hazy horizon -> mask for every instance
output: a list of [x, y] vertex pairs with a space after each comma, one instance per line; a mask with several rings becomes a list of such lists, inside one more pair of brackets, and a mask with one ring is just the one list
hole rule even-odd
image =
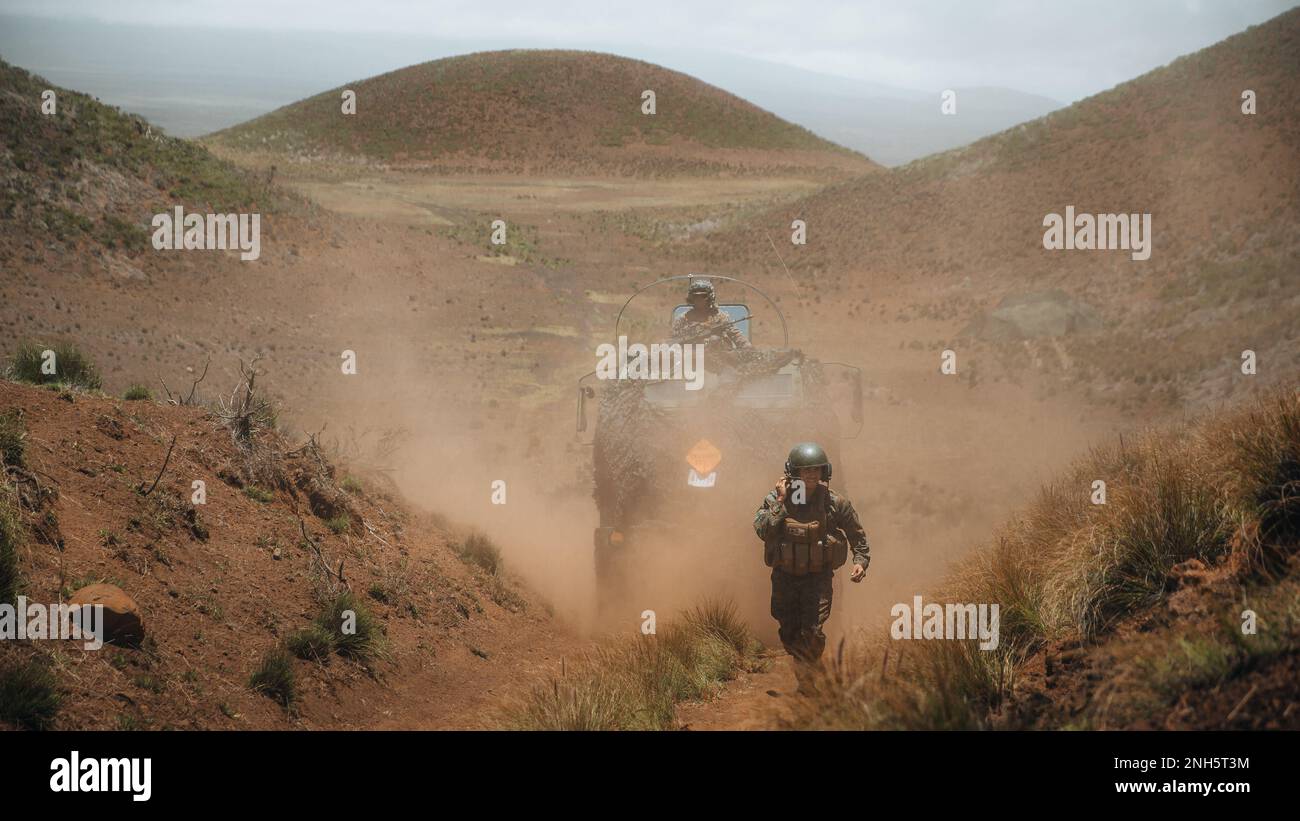
[[[967, 4], [945, 0], [896, 8], [874, 2], [874, 18], [857, 5], [830, 4], [777, 16], [771, 5], [733, 7], [690, 5], [695, 26], [690, 32], [640, 10], [580, 15], [581, 3], [553, 13], [544, 26], [530, 5], [506, 3], [492, 23], [457, 3], [443, 5], [456, 13], [434, 13], [399, 0], [377, 0], [360, 18], [346, 5], [325, 15], [315, 3], [311, 20], [292, 12], [293, 3], [225, 3], [221, 15], [205, 6], [130, 0], [109, 6], [73, 0], [52, 7], [23, 0], [0, 1], [0, 57], [57, 83], [143, 116], [176, 136], [199, 137], [343, 84], [435, 59], [478, 51], [514, 48], [575, 48], [644, 60], [695, 76], [889, 166], [966, 143], [1088, 97], [1277, 15], [1291, 3], [1267, 0], [1232, 5], [1162, 0], [1134, 9], [1119, 1], [1100, 4], [1084, 25], [1053, 26], [1068, 5], [1041, 6], [1008, 0], [984, 3], [974, 18]], [[963, 95], [958, 117], [939, 117], [938, 94], [946, 88], [985, 91]], [[312, 23], [328, 16], [329, 28]]]

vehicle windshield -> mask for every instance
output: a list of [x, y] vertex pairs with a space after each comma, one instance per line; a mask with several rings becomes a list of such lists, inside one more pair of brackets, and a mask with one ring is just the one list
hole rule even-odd
[[[746, 339], [750, 340], [750, 312], [748, 306], [743, 304], [719, 304], [717, 308], [727, 316], [729, 320], [736, 320], [735, 325]], [[690, 310], [691, 306], [683, 304], [677, 306], [674, 310], [672, 318], [673, 322]]]

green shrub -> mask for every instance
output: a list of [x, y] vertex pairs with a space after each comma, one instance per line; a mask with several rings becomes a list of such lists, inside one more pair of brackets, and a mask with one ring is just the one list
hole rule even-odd
[[334, 648], [339, 654], [363, 662], [386, 655], [386, 641], [381, 624], [352, 593], [343, 593], [327, 606], [317, 619], [317, 625], [332, 638]]
[[128, 401], [145, 401], [152, 400], [153, 396], [151, 392], [147, 387], [140, 385], [134, 385], [127, 389], [124, 395], [124, 399]]
[[273, 501], [275, 497], [273, 492], [267, 490], [253, 485], [249, 485], [244, 488], [244, 494], [249, 498], [260, 503], [268, 503]]
[[16, 409], [0, 412], [0, 464], [16, 466], [24, 466], [24, 448], [25, 432], [23, 423]]
[[0, 672], [0, 719], [28, 729], [46, 729], [51, 725], [63, 700], [57, 690], [55, 676], [44, 663], [33, 660], [4, 668]]
[[753, 639], [746, 625], [739, 615], [733, 602], [721, 599], [708, 599], [684, 614], [683, 619], [688, 628], [700, 634], [714, 636], [739, 654], [745, 654], [752, 650]]
[[[31, 340], [25, 340], [19, 344], [10, 362], [8, 373], [12, 379], [34, 384], [59, 383], [93, 389], [100, 389], [102, 380], [91, 360], [73, 343], [63, 342], [47, 345]], [[45, 361], [44, 353], [47, 349], [54, 353], [55, 374], [42, 373], [42, 367]]]
[[279, 703], [287, 709], [297, 700], [296, 680], [293, 665], [293, 658], [283, 646], [277, 646], [266, 653], [258, 669], [250, 676], [249, 686], [254, 690], [263, 694]]
[[137, 252], [146, 250], [149, 246], [149, 233], [140, 225], [124, 220], [112, 215], [105, 215], [97, 233], [97, 237], [102, 243], [111, 248], [120, 248], [128, 251]]
[[638, 636], [601, 647], [574, 670], [563, 669], [560, 675], [534, 688], [528, 696], [507, 707], [501, 721], [506, 726], [522, 729], [601, 730], [622, 729], [665, 729], [675, 725], [677, 702], [713, 697], [721, 683], [732, 678], [742, 669], [751, 669], [759, 648], [729, 603], [709, 602], [689, 612], [656, 635]]
[[489, 573], [496, 574], [502, 563], [499, 549], [487, 536], [475, 531], [462, 540], [455, 540], [452, 545], [453, 549], [462, 561], [481, 567]]
[[23, 529], [11, 493], [0, 487], [0, 604], [13, 604], [22, 588], [18, 549], [23, 539]]
[[1233, 647], [1214, 636], [1183, 637], [1179, 636], [1165, 654], [1149, 658], [1139, 659], [1138, 666], [1150, 686], [1171, 702], [1175, 700], [1189, 689], [1220, 684], [1233, 673], [1236, 661]]
[[299, 658], [310, 660], [324, 660], [335, 650], [335, 639], [332, 633], [319, 624], [314, 624], [292, 634], [286, 639], [286, 645], [289, 651]]

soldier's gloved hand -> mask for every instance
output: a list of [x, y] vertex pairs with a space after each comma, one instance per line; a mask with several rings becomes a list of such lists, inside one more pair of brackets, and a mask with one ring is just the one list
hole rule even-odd
[[783, 476], [776, 484], [774, 488], [777, 495], [778, 501], [784, 503], [788, 492], [789, 482], [789, 477]]
[[852, 582], [857, 583], [861, 581], [864, 578], [866, 569], [863, 565], [854, 563], [850, 578]]

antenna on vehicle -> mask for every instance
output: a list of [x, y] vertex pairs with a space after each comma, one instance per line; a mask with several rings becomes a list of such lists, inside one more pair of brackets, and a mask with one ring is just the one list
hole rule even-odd
[[796, 306], [802, 316], [804, 312], [804, 308], [800, 303], [802, 296], [799, 291], [798, 285], [786, 266], [769, 233], [765, 230], [765, 236], [782, 266], [786, 274], [792, 285], [793, 292], [796, 302]]
[[770, 236], [770, 234], [765, 231], [765, 235], [774, 251], [793, 286], [797, 296], [798, 288], [797, 284], [790, 273]]

